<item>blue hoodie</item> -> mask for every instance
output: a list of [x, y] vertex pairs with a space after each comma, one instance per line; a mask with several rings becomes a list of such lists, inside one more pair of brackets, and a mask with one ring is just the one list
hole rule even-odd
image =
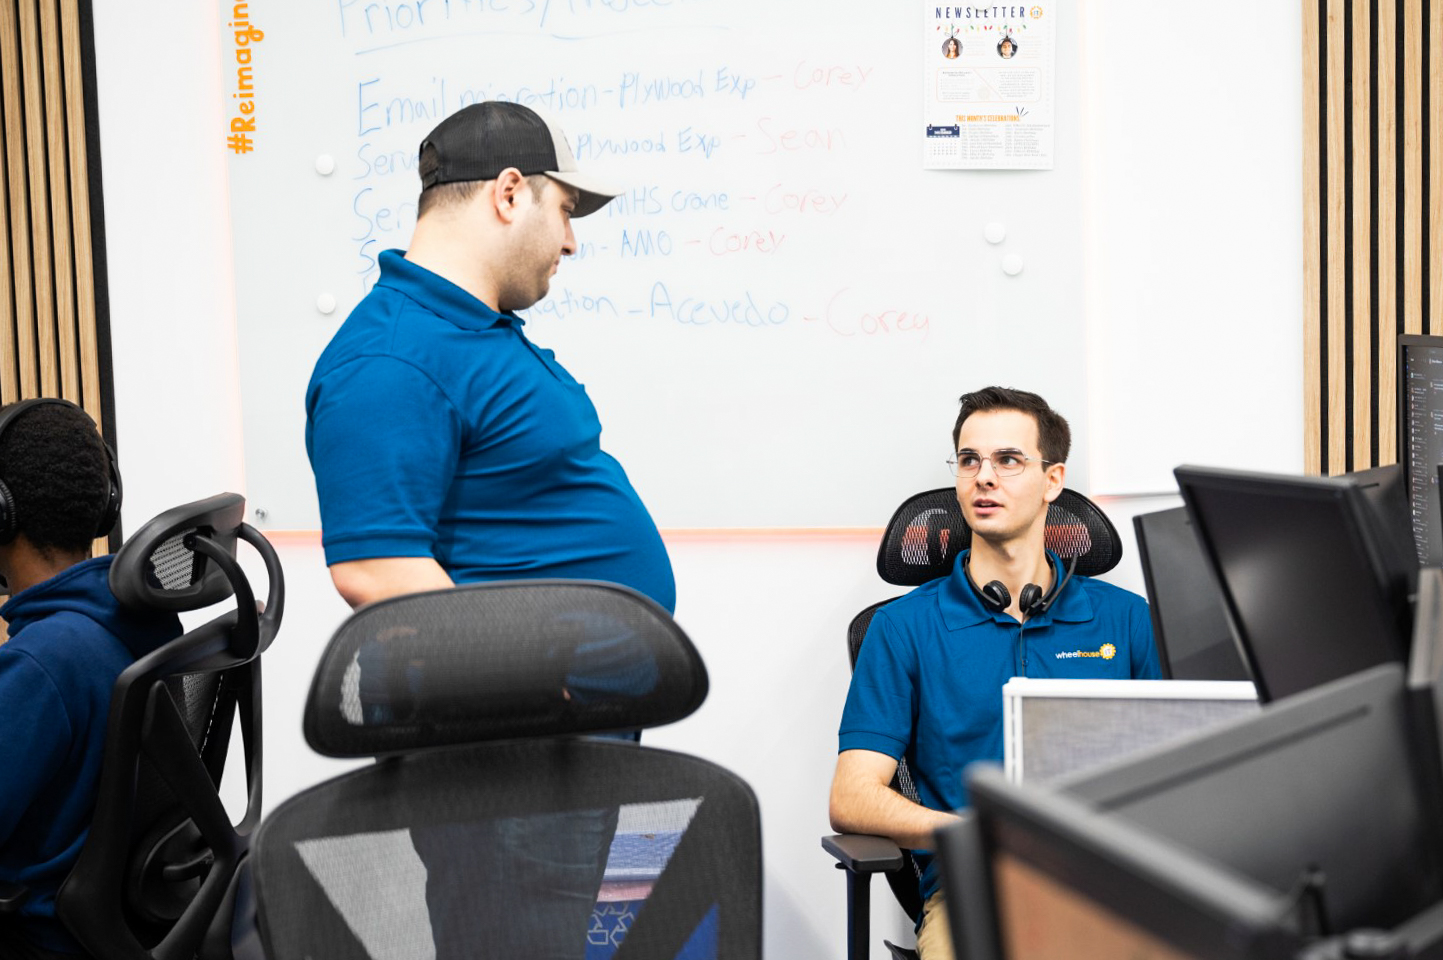
[[9, 627], [9, 641], [0, 646], [0, 880], [24, 885], [31, 891], [18, 922], [22, 935], [40, 947], [59, 952], [80, 952], [80, 948], [55, 916], [54, 895], [75, 863], [88, 832], [98, 784], [112, 687], [120, 673], [137, 659], [181, 634], [179, 619], [172, 613], [138, 614], [122, 608], [108, 587], [110, 555], [85, 561], [13, 596], [0, 610]]

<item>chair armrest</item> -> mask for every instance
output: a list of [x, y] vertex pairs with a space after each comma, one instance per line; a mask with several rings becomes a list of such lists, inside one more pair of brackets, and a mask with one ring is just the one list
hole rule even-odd
[[854, 873], [865, 874], [896, 871], [903, 865], [902, 852], [893, 841], [884, 837], [868, 835], [833, 835], [821, 837], [821, 846], [839, 861], [840, 866]]
[[27, 900], [29, 895], [28, 888], [20, 885], [0, 881], [0, 915], [16, 914]]

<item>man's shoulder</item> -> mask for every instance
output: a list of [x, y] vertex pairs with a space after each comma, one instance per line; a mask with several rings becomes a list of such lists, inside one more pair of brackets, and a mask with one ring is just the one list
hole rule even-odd
[[83, 614], [73, 611], [58, 611], [28, 625], [0, 647], [0, 670], [29, 688], [36, 683], [47, 683], [64, 702], [70, 702], [77, 696], [86, 697], [85, 691], [108, 692], [118, 675], [134, 660], [125, 646], [114, 634]]
[[900, 623], [904, 622], [911, 623], [935, 619], [938, 615], [938, 597], [948, 578], [943, 577], [925, 583], [894, 599], [886, 602], [878, 609], [873, 618], [882, 617]]
[[434, 313], [397, 291], [379, 284], [371, 290], [350, 313], [325, 348], [317, 365], [318, 372], [340, 366], [362, 357], [394, 357], [412, 359], [427, 353], [434, 338], [444, 330], [444, 321]]
[[0, 653], [8, 652], [23, 655], [43, 666], [62, 665], [73, 668], [83, 668], [87, 663], [114, 658], [129, 660], [128, 650], [115, 632], [78, 610], [57, 610], [28, 624], [0, 647]]
[[1135, 609], [1146, 611], [1147, 601], [1137, 593], [1104, 581], [1088, 577], [1076, 577], [1077, 581], [1093, 603], [1104, 610], [1125, 611]]
[[[324, 348], [314, 367], [310, 386], [313, 390], [326, 381], [363, 374], [372, 379], [404, 378], [408, 370], [422, 374], [438, 384], [455, 384], [484, 371], [500, 371], [513, 365], [522, 341], [507, 334], [505, 324], [478, 329], [459, 326], [424, 304], [396, 290], [378, 285], [358, 304]], [[493, 378], [484, 376], [479, 382], [490, 383]]]

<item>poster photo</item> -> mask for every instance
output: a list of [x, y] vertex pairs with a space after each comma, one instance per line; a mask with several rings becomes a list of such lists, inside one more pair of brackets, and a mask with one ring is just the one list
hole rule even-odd
[[1055, 70], [1055, 3], [1011, 5], [1007, 4], [938, 5], [929, 1], [924, 4], [925, 25], [922, 46], [924, 89], [924, 169], [1051, 169], [1053, 165], [1053, 81]]

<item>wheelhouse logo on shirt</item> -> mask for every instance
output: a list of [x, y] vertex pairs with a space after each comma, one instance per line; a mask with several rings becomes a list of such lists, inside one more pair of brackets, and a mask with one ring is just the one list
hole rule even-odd
[[1060, 652], [1055, 655], [1055, 659], [1100, 658], [1106, 660], [1112, 660], [1117, 655], [1117, 649], [1113, 643], [1105, 643], [1097, 651], [1082, 651]]

